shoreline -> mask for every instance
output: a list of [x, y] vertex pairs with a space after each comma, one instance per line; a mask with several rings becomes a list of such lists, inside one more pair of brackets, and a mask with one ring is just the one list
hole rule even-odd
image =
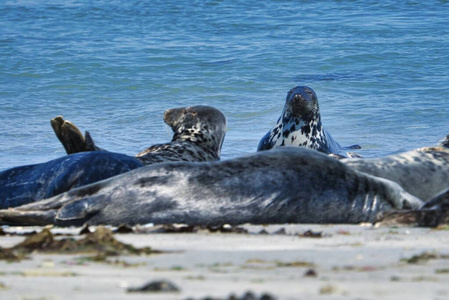
[[[147, 246], [165, 253], [140, 256], [126, 256], [110, 257], [100, 262], [94, 262], [84, 259], [88, 255], [31, 254], [30, 258], [17, 262], [0, 261], [0, 298], [11, 299], [198, 299], [209, 297], [226, 300], [232, 294], [239, 296], [251, 291], [258, 296], [267, 293], [277, 299], [445, 299], [449, 296], [449, 239], [447, 226], [436, 229], [408, 227], [376, 227], [369, 225], [272, 225], [268, 226], [244, 225], [237, 227], [245, 229], [249, 233], [224, 233], [201, 230], [195, 233], [117, 233], [113, 236], [121, 242], [139, 248]], [[179, 288], [179, 292], [155, 293], [127, 292], [127, 288], [135, 288], [156, 280], [167, 280]], [[51, 228], [52, 233], [59, 239], [68, 236], [78, 239], [81, 228]], [[15, 235], [0, 236], [0, 247], [8, 248], [24, 240], [27, 236]], [[22, 234], [33, 230], [39, 232], [44, 227], [4, 227], [5, 232]]]

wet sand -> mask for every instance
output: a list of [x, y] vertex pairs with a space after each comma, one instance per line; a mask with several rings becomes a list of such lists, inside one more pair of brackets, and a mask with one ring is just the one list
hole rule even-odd
[[[279, 299], [449, 299], [449, 230], [448, 226], [437, 229], [423, 228], [374, 227], [370, 225], [303, 225], [241, 226], [249, 233], [215, 233], [208, 230], [201, 230], [195, 233], [131, 233], [114, 235], [119, 241], [138, 247], [151, 247], [164, 253], [145, 256], [127, 256], [111, 257], [99, 262], [93, 262], [84, 255], [31, 254], [28, 259], [17, 262], [0, 261], [0, 299], [203, 299], [207, 297], [226, 300], [232, 294], [240, 296], [249, 291], [260, 298], [264, 293]], [[127, 292], [127, 288], [136, 288], [156, 280], [166, 280], [178, 288], [179, 292]], [[0, 235], [0, 247], [5, 248], [11, 247], [24, 240], [24, 235]], [[51, 232], [60, 234], [57, 239], [74, 234], [77, 239], [80, 228], [63, 229], [54, 227]], [[22, 233], [34, 230], [41, 231], [40, 227], [25, 228], [7, 227], [3, 229], [6, 233]]]

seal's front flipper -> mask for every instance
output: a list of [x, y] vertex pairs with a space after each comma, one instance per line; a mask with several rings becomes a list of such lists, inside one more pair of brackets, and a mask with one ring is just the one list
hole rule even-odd
[[58, 116], [51, 120], [51, 125], [56, 135], [64, 147], [67, 154], [71, 154], [80, 152], [93, 151], [100, 151], [104, 150], [96, 146], [91, 137], [89, 133], [86, 130], [86, 136], [84, 137], [80, 130], [72, 123], [70, 121], [64, 120], [62, 116]]
[[99, 195], [85, 198], [71, 202], [63, 206], [58, 212], [55, 218], [55, 224], [62, 226], [80, 226], [86, 223], [93, 217], [101, 211], [107, 204], [106, 195]]
[[30, 225], [43, 226], [55, 223], [56, 210], [32, 211], [24, 211], [13, 209], [6, 210], [0, 210], [0, 225], [19, 226], [25, 226]]
[[348, 150], [352, 149], [352, 150], [356, 149], [360, 149], [363, 148], [359, 145], [356, 144], [354, 145], [343, 147], [343, 149]]

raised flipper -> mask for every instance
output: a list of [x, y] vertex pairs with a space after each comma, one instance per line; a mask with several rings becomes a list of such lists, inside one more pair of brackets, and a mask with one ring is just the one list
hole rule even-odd
[[93, 151], [102, 151], [104, 150], [96, 146], [89, 133], [86, 130], [85, 137], [81, 132], [74, 124], [69, 121], [64, 120], [62, 116], [58, 116], [51, 120], [51, 125], [56, 135], [66, 150], [67, 154], [71, 154], [80, 152]]

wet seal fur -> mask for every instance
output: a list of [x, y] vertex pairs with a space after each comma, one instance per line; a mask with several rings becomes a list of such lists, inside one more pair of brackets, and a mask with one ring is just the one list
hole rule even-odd
[[310, 87], [304, 86], [298, 86], [293, 88], [288, 92], [282, 113], [276, 124], [260, 141], [258, 145], [257, 151], [267, 150], [278, 147], [285, 146], [296, 146], [308, 148], [328, 154], [332, 153], [337, 154], [341, 154], [343, 150], [352, 149], [360, 149], [360, 145], [355, 145], [347, 147], [343, 147], [337, 142], [332, 137], [322, 126], [321, 118], [317, 96], [315, 92]]
[[402, 153], [390, 155], [385, 157], [365, 159], [342, 159], [341, 161], [348, 166], [360, 171], [371, 175], [388, 179], [393, 181], [399, 184], [408, 192], [424, 201], [428, 201], [449, 187], [449, 148], [439, 146], [437, 147], [430, 147], [422, 148]]
[[200, 163], [179, 162], [156, 164], [140, 168], [115, 177], [69, 191], [55, 197], [12, 209], [0, 211], [0, 223], [14, 225], [35, 225], [54, 224], [60, 226], [80, 225], [84, 223], [91, 225], [105, 224], [112, 225], [126, 224], [130, 225], [150, 223], [159, 224], [182, 223], [193, 225], [211, 225], [252, 223], [257, 224], [290, 223], [348, 223], [373, 222], [382, 214], [395, 209], [419, 208], [423, 202], [405, 191], [396, 183], [359, 172], [324, 154], [299, 147], [283, 147], [270, 151], [265, 151], [226, 161]]
[[219, 160], [222, 146], [226, 131], [226, 117], [217, 109], [210, 106], [194, 106], [188, 107], [176, 108], [168, 110], [164, 113], [164, 120], [166, 124], [170, 126], [174, 133], [171, 143], [160, 144], [154, 145], [136, 155], [137, 159], [141, 160], [143, 164], [148, 164], [172, 161], [214, 161]]
[[[208, 106], [194, 106], [167, 110], [164, 115], [165, 122], [173, 129], [174, 133], [172, 141], [168, 143], [155, 145], [134, 157], [106, 151], [94, 151], [101, 149], [95, 146], [82, 147], [84, 139], [78, 129], [72, 123], [64, 123], [64, 119], [58, 119], [59, 128], [64, 128], [69, 134], [60, 139], [66, 149], [88, 151], [73, 154], [44, 163], [17, 167], [0, 172], [0, 208], [13, 207], [51, 197], [77, 187], [105, 179], [145, 165], [170, 161], [214, 161], [220, 159], [220, 153], [226, 130], [226, 120], [224, 116], [218, 109]], [[86, 134], [87, 145], [94, 145], [93, 141], [89, 141], [90, 136]], [[67, 148], [63, 141], [69, 143]], [[75, 132], [75, 139], [73, 135], [71, 132]], [[79, 134], [82, 138], [78, 139]]]

